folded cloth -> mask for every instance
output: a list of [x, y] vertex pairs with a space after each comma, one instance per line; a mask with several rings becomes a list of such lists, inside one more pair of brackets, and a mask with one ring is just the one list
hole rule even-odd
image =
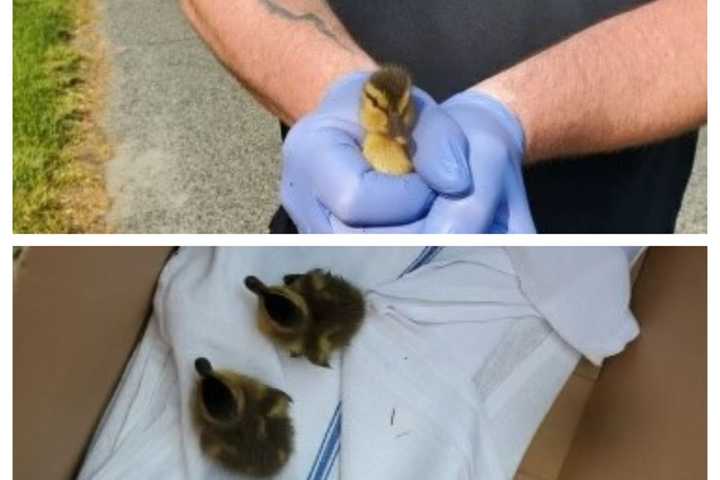
[[637, 334], [637, 325], [629, 309], [629, 263], [622, 249], [593, 249], [464, 248], [443, 250], [432, 262], [397, 280], [378, 287], [369, 294], [374, 309], [358, 339], [346, 355], [343, 371], [343, 445], [342, 472], [350, 478], [361, 478], [363, 473], [369, 478], [512, 478], [536, 429], [575, 366], [581, 352], [596, 362], [619, 351]]
[[623, 350], [626, 344], [638, 335], [638, 326], [629, 308], [630, 292], [629, 265], [630, 252], [614, 247], [533, 247], [527, 248], [508, 249], [511, 260], [521, 282], [521, 287], [526, 296], [559, 334], [563, 338], [595, 364], [599, 365], [605, 357], [613, 355]]
[[[565, 277], [542, 270], [558, 270], [558, 253], [544, 265], [536, 256], [497, 248], [252, 248], [226, 249], [184, 248], [168, 263], [160, 279], [149, 328], [130, 363], [92, 443], [79, 478], [171, 478], [214, 479], [237, 478], [204, 459], [189, 421], [189, 396], [195, 377], [192, 363], [196, 356], [207, 356], [216, 367], [237, 369], [285, 391], [295, 399], [291, 411], [297, 429], [295, 454], [277, 478], [298, 479], [432, 478], [437, 479], [511, 478], [535, 430], [577, 362], [581, 348], [596, 356], [600, 350], [587, 349], [587, 335], [573, 336], [573, 322], [583, 323], [576, 308], [559, 308], [542, 294], [556, 294], [580, 275], [587, 289], [572, 288], [572, 294], [579, 297], [606, 296], [595, 303], [601, 310], [592, 319], [608, 326], [591, 325], [606, 353], [614, 350], [610, 338], [617, 338], [618, 324], [635, 322], [627, 313], [627, 297], [611, 289], [598, 291], [597, 284], [610, 281], [627, 286], [628, 266], [611, 260], [624, 253], [612, 248], [596, 255], [569, 253], [575, 260], [564, 262]], [[291, 359], [257, 332], [254, 319], [256, 299], [243, 288], [243, 278], [250, 273], [270, 282], [279, 281], [286, 272], [302, 272], [313, 267], [330, 268], [366, 290], [369, 310], [365, 324], [346, 352], [331, 359], [332, 370], [318, 368], [301, 359]], [[524, 289], [540, 282], [544, 274], [553, 287]], [[553, 329], [555, 323], [563, 329], [564, 337]], [[599, 268], [612, 262], [616, 269]]]

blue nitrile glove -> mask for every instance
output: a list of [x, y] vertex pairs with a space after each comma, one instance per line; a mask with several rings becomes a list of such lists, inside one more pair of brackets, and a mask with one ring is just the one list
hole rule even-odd
[[[417, 173], [399, 176], [386, 175], [374, 171], [362, 155], [363, 128], [359, 122], [359, 111], [363, 85], [369, 73], [354, 73], [343, 78], [334, 85], [316, 110], [303, 118], [290, 130], [283, 146], [283, 167], [281, 185], [281, 199], [283, 205], [301, 233], [331, 233], [365, 228], [375, 231], [403, 231], [426, 214], [436, 195], [436, 191], [448, 194], [460, 194], [467, 191], [470, 185], [470, 177], [466, 159], [461, 155], [446, 154], [431, 161], [427, 155], [413, 156], [413, 162]], [[435, 124], [454, 123], [427, 93], [414, 87], [412, 95], [418, 117], [418, 124]], [[413, 141], [418, 152], [424, 150], [427, 143], [436, 143], [440, 139], [418, 138], [413, 134]]]
[[439, 195], [427, 215], [423, 229], [423, 233], [536, 233], [529, 206], [522, 175], [522, 163], [524, 155], [524, 133], [518, 119], [499, 101], [487, 95], [472, 91], [466, 91], [449, 98], [441, 106], [457, 123], [464, 133], [465, 140], [457, 137], [452, 130], [443, 135], [444, 140], [461, 146], [464, 140], [468, 143], [468, 157], [473, 183], [470, 194], [462, 196]]

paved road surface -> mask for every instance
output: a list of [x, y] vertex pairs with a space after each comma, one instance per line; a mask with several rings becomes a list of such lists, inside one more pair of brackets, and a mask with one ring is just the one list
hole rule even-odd
[[[187, 24], [179, 9], [177, 0], [101, 0], [101, 28], [107, 39], [112, 72], [105, 126], [116, 149], [107, 169], [108, 191], [114, 203], [107, 219], [117, 232], [151, 233], [263, 233], [277, 203], [280, 146], [277, 122], [257, 106], [251, 98], [217, 62]], [[703, 232], [706, 224], [705, 159], [697, 164], [678, 226], [684, 232]]]
[[692, 174], [676, 226], [677, 233], [705, 233], [707, 229], [707, 130], [703, 129], [700, 136], [696, 153], [695, 163]]
[[179, 9], [177, 0], [101, 0], [102, 29], [108, 41], [111, 71], [106, 127], [116, 150], [107, 170], [108, 191], [114, 203], [108, 219], [117, 232], [156, 233], [263, 233], [277, 201], [280, 149], [278, 124], [270, 115], [261, 110], [218, 63], [186, 23]]

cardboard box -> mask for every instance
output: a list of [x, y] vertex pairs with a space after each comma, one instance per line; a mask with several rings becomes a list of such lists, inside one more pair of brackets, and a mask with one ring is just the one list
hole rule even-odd
[[[609, 360], [600, 371], [583, 361], [568, 381], [536, 435], [518, 472], [517, 480], [625, 480], [702, 479], [707, 477], [707, 290], [706, 249], [701, 247], [650, 248], [636, 271], [632, 307], [641, 324], [641, 337], [620, 355]], [[92, 434], [133, 349], [144, 330], [157, 277], [172, 249], [168, 247], [37, 247], [24, 250], [16, 265], [14, 292], [14, 376], [13, 380], [14, 424], [14, 478], [56, 480], [73, 478]]]

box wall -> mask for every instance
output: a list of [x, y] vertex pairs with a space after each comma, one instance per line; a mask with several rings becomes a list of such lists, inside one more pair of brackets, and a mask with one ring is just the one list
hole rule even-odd
[[[584, 410], [600, 372], [600, 368], [593, 365], [586, 359], [582, 359], [560, 392], [550, 410], [543, 420], [525, 454], [516, 474], [516, 480], [557, 480], [570, 449]], [[633, 285], [641, 272], [646, 252], [644, 251], [634, 259], [630, 274]]]
[[71, 478], [137, 339], [146, 318], [157, 277], [170, 251], [169, 247], [104, 247], [94, 248], [68, 247], [56, 248], [36, 247], [25, 252], [15, 272], [13, 330], [13, 423], [13, 457], [14, 479], [62, 479]]
[[707, 254], [705, 248], [651, 248], [635, 287], [632, 307], [641, 325], [641, 336], [621, 355], [608, 360], [595, 386], [584, 413], [571, 449], [560, 475], [560, 480], [644, 480], [707, 479]]

